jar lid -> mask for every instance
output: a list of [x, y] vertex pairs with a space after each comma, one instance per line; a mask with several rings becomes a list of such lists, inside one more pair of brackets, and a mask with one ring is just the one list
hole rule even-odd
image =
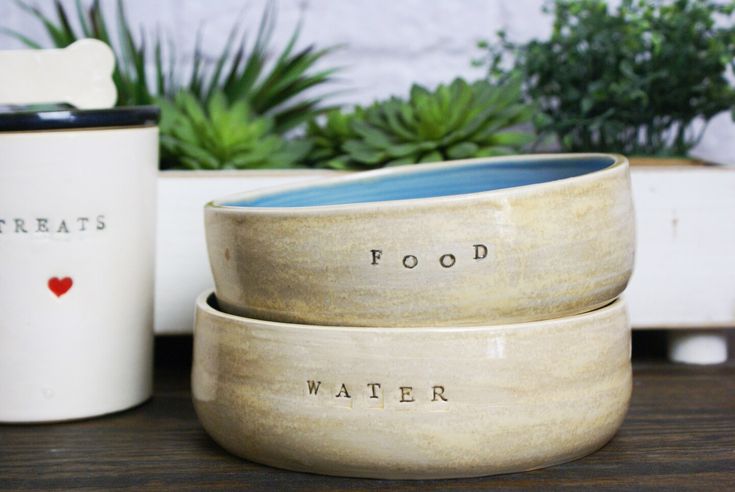
[[5, 132], [84, 129], [106, 127], [111, 128], [141, 126], [154, 126], [159, 122], [160, 110], [155, 106], [133, 106], [94, 110], [79, 110], [75, 109], [31, 112], [16, 112], [0, 113], [0, 132]]

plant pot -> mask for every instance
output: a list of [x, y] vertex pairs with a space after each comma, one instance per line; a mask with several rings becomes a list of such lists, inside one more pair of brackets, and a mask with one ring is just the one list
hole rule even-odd
[[[631, 175], [636, 215], [637, 242], [635, 271], [627, 291], [633, 327], [638, 329], [659, 328], [683, 330], [718, 329], [735, 326], [735, 213], [735, 167], [704, 164], [686, 159], [650, 159], [632, 158]], [[726, 339], [724, 335], [717, 336], [719, 342], [713, 345], [712, 332], [701, 332], [709, 340], [703, 346], [696, 337], [672, 337], [672, 343], [677, 343], [672, 358], [680, 361], [717, 362], [726, 359]], [[709, 347], [710, 359], [702, 354], [701, 346]], [[691, 345], [692, 353], [683, 344]]]
[[152, 345], [155, 200], [158, 153], [157, 108], [147, 107], [89, 111], [66, 111], [2, 115], [0, 119], [0, 325], [0, 422], [31, 422], [64, 420], [94, 416], [129, 408], [149, 398], [152, 390]]
[[155, 333], [160, 334], [178, 334], [191, 333], [193, 324], [192, 304], [201, 291], [211, 287], [213, 283], [207, 257], [203, 221], [204, 206], [208, 201], [223, 195], [333, 176], [338, 172], [326, 170], [294, 169], [290, 170], [195, 171], [160, 171], [158, 182], [158, 221], [156, 266]]

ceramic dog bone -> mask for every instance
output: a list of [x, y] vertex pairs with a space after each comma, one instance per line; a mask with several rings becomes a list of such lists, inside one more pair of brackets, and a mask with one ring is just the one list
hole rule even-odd
[[116, 89], [112, 79], [115, 61], [113, 52], [104, 42], [91, 39], [84, 39], [76, 42], [64, 49], [38, 50], [22, 50], [0, 51], [0, 105], [14, 105], [60, 103], [67, 103], [81, 109], [106, 108], [114, 106], [117, 98]]

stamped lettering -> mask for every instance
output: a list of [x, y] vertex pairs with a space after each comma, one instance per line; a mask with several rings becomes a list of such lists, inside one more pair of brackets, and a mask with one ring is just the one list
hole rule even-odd
[[456, 258], [454, 255], [450, 254], [445, 254], [440, 257], [440, 263], [442, 267], [447, 268], [451, 268], [456, 262]]
[[415, 268], [418, 264], [418, 260], [416, 256], [410, 255], [406, 255], [403, 259], [403, 264], [407, 269], [411, 269]]
[[0, 237], [19, 237], [23, 236], [30, 237], [38, 236], [45, 237], [69, 237], [77, 234], [104, 231], [107, 227], [107, 221], [104, 214], [96, 214], [98, 215], [62, 217], [41, 216], [37, 217], [14, 217], [0, 218]]
[[334, 396], [337, 398], [351, 398], [350, 394], [348, 392], [346, 387], [344, 383], [343, 383], [340, 388], [339, 392]]
[[374, 249], [372, 251], [371, 249], [372, 259], [372, 265], [378, 265], [380, 259], [382, 254], [382, 250]]
[[475, 254], [473, 259], [478, 260], [482, 260], [486, 258], [488, 254], [488, 248], [483, 244], [475, 244], [473, 246]]
[[[384, 383], [373, 381], [359, 385], [337, 381], [334, 385], [335, 393], [320, 391], [323, 381], [315, 379], [307, 379], [305, 395], [311, 400], [326, 403], [332, 402], [340, 406], [352, 406], [352, 401], [355, 396], [358, 402], [363, 401], [362, 405], [372, 409], [384, 409], [384, 402], [392, 403], [395, 407], [416, 408], [413, 404], [425, 404], [440, 411], [447, 408], [442, 405], [449, 401], [448, 392], [444, 385], [429, 385], [417, 386], [408, 384], [385, 387]], [[328, 388], [332, 383], [327, 383]]]
[[[447, 252], [439, 255], [438, 260], [440, 266], [444, 269], [451, 269], [459, 262], [458, 258], [470, 258], [476, 262], [484, 260], [488, 258], [489, 250], [487, 244], [477, 243], [468, 248], [461, 255], [454, 252]], [[385, 254], [383, 249], [370, 249], [370, 265], [379, 267], [383, 265], [393, 263], [398, 257], [405, 269], [412, 270], [416, 268], [422, 260], [415, 254], [395, 255]]]
[[317, 395], [318, 393], [319, 388], [321, 384], [321, 381], [317, 381], [309, 380], [307, 382], [309, 394], [312, 395]]
[[48, 227], [48, 219], [46, 218], [38, 218], [36, 219], [37, 225], [36, 232], [45, 233], [50, 232], [49, 228]]
[[379, 397], [377, 391], [381, 388], [381, 384], [379, 383], [368, 383], [367, 385], [371, 390], [371, 395], [368, 397], [371, 399], [378, 399]]
[[66, 224], [66, 222], [65, 220], [61, 220], [59, 224], [59, 226], [56, 232], [59, 233], [63, 233], [68, 234], [69, 232], [69, 230]]
[[415, 401], [415, 400], [411, 394], [411, 393], [413, 389], [411, 386], [401, 386], [400, 388], [400, 392], [401, 396], [400, 401], [402, 403], [410, 403]]
[[15, 233], [24, 233], [24, 234], [28, 232], [25, 228], [25, 221], [22, 219], [14, 219], [15, 225]]
[[442, 386], [433, 386], [433, 396], [432, 401], [438, 401], [440, 400], [445, 402], [448, 401], [444, 396], [444, 387]]

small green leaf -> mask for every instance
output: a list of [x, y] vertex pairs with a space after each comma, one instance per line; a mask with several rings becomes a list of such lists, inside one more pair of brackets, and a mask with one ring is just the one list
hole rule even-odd
[[423, 163], [432, 162], [438, 162], [443, 160], [443, 157], [439, 152], [436, 151], [426, 154], [420, 158], [419, 162]]
[[519, 148], [529, 144], [534, 140], [533, 136], [527, 133], [521, 132], [506, 131], [504, 132], [495, 133], [492, 137], [487, 140], [494, 145], [497, 145], [515, 148]]
[[447, 150], [447, 154], [449, 158], [454, 159], [462, 159], [471, 157], [475, 155], [479, 148], [479, 146], [472, 142], [463, 142], [454, 145]]

